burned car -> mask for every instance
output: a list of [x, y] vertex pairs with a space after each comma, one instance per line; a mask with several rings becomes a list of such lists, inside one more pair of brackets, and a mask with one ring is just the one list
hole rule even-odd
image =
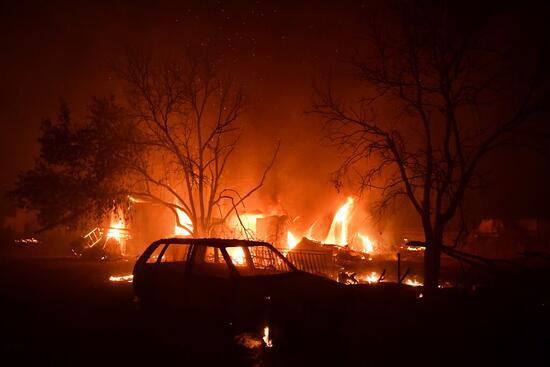
[[147, 307], [164, 310], [191, 310], [195, 313], [208, 315], [208, 319], [222, 318], [244, 327], [259, 327], [265, 323], [285, 325], [287, 329], [295, 325], [298, 317], [301, 325], [319, 316], [340, 309], [347, 293], [347, 287], [332, 280], [298, 270], [295, 266], [270, 244], [263, 242], [222, 239], [195, 239], [171, 238], [156, 241], [145, 250], [135, 265], [133, 283], [135, 295]]
[[186, 307], [207, 310], [223, 305], [226, 310], [242, 310], [266, 301], [277, 302], [279, 296], [287, 298], [293, 295], [302, 298], [313, 291], [326, 292], [340, 291], [343, 287], [334, 281], [318, 276], [300, 271], [270, 244], [263, 242], [222, 239], [194, 239], [172, 238], [154, 242], [144, 251], [134, 267], [134, 290], [137, 297], [146, 304], [161, 304], [165, 307]]
[[[169, 238], [153, 242], [143, 253], [135, 265], [133, 275], [134, 292], [145, 308], [164, 313], [174, 311], [176, 315], [190, 315], [201, 320], [226, 322], [241, 330], [260, 330], [266, 323], [271, 327], [273, 339], [280, 348], [283, 343], [292, 347], [301, 346], [306, 339], [317, 348], [322, 348], [324, 343], [333, 348], [340, 342], [339, 331], [346, 322], [353, 321], [353, 315], [359, 307], [365, 312], [364, 302], [368, 302], [373, 293], [385, 292], [386, 287], [363, 285], [359, 287], [344, 285], [330, 279], [298, 270], [293, 264], [270, 244], [263, 242], [241, 240]], [[383, 296], [379, 301], [380, 308], [387, 309], [389, 301]]]

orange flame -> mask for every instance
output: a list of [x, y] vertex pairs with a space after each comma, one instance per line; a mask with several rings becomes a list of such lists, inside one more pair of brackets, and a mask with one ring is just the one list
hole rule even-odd
[[375, 283], [377, 283], [380, 277], [380, 274], [376, 272], [372, 272], [369, 274], [367, 274], [366, 278], [365, 276], [365, 281], [370, 284]]
[[132, 283], [133, 281], [133, 275], [131, 274], [127, 275], [117, 276], [111, 276], [109, 277], [109, 281], [114, 282], [125, 282]]
[[227, 252], [229, 255], [233, 264], [237, 266], [244, 266], [246, 261], [245, 254], [242, 247], [229, 247], [225, 249], [227, 250]]
[[193, 226], [192, 222], [190, 218], [184, 211], [179, 208], [176, 208], [176, 212], [179, 222], [186, 227], [182, 227], [178, 226], [178, 222], [176, 221], [174, 229], [174, 235], [176, 236], [180, 236], [184, 237], [192, 235], [191, 231], [193, 230]]
[[292, 250], [298, 243], [299, 242], [297, 238], [289, 231], [288, 230], [287, 237], [287, 246], [288, 250]]
[[424, 285], [422, 284], [424, 283], [417, 281], [419, 280], [413, 279], [407, 279], [406, 281], [405, 279], [405, 284], [415, 287]]
[[361, 239], [362, 245], [362, 251], [369, 254], [373, 252], [374, 252], [374, 245], [372, 240], [366, 235], [365, 235], [358, 233], [358, 237]]
[[341, 246], [347, 245], [348, 241], [348, 229], [350, 218], [351, 211], [354, 205], [354, 201], [352, 197], [348, 197], [346, 202], [343, 206], [339, 208], [335, 215], [328, 234], [324, 242], [334, 244]]
[[265, 326], [263, 332], [263, 336], [262, 338], [267, 348], [271, 348], [273, 345], [271, 338], [270, 340], [269, 331], [269, 327], [267, 326]]
[[112, 214], [111, 217], [110, 227], [108, 230], [107, 235], [107, 239], [109, 239], [113, 238], [119, 241], [123, 240], [121, 239], [126, 239], [126, 230], [125, 223], [122, 217], [114, 214]]

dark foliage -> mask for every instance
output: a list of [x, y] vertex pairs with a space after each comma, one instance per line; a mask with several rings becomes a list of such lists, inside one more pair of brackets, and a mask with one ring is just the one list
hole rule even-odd
[[45, 119], [42, 123], [42, 134], [39, 140], [41, 151], [34, 168], [19, 175], [15, 188], [10, 194], [21, 207], [37, 211], [39, 222], [46, 228], [62, 225], [73, 227], [86, 223], [99, 222], [106, 213], [117, 207], [124, 207], [127, 199], [123, 189], [125, 169], [119, 157], [129, 148], [132, 132], [124, 119], [123, 109], [112, 98], [94, 98], [89, 108], [88, 115], [81, 123], [73, 121], [68, 106], [62, 102], [57, 120]]

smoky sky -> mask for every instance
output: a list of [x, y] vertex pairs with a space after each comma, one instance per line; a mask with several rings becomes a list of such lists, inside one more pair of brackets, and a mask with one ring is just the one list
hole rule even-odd
[[[247, 98], [246, 130], [240, 156], [250, 159], [245, 166], [234, 168], [236, 174], [257, 173], [266, 162], [277, 141], [281, 140], [281, 154], [261, 196], [274, 202], [284, 199], [289, 210], [307, 207], [314, 211], [320, 210], [324, 200], [332, 205], [341, 198], [329, 182], [330, 173], [338, 165], [338, 155], [323, 142], [320, 123], [304, 112], [310, 107], [314, 97], [312, 85], [319, 75], [339, 68], [339, 64], [357, 39], [363, 17], [374, 2], [348, 1], [185, 1], [173, 2], [149, 1], [3, 1], [1, 7], [0, 40], [2, 47], [0, 62], [1, 83], [0, 138], [0, 166], [2, 170], [0, 190], [4, 191], [10, 188], [18, 172], [30, 168], [39, 151], [37, 140], [41, 118], [56, 115], [60, 99], [65, 99], [73, 109], [75, 116], [83, 116], [90, 97], [120, 93], [120, 86], [112, 71], [112, 66], [121, 60], [129, 48], [152, 49], [168, 52], [195, 45], [213, 48], [222, 55], [228, 71], [244, 85]], [[538, 216], [544, 211], [540, 203], [548, 199], [548, 159], [526, 150], [508, 153], [490, 165], [494, 170], [491, 181], [499, 184], [484, 193], [487, 204], [477, 209], [484, 215], [493, 215], [500, 210]], [[7, 200], [3, 198], [2, 211], [6, 214]], [[513, 164], [515, 174], [509, 174]]]

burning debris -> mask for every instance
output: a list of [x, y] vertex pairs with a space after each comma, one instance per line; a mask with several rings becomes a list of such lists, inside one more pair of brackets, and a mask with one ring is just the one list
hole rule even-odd
[[42, 242], [41, 241], [33, 237], [29, 238], [22, 238], [14, 240], [14, 242], [16, 245], [25, 246], [33, 246], [38, 245]]
[[365, 282], [371, 284], [380, 282], [383, 278], [384, 277], [380, 274], [376, 272], [371, 272], [365, 276], [364, 279]]
[[83, 258], [103, 260], [115, 260], [123, 258], [126, 253], [126, 243], [130, 238], [130, 234], [125, 221], [122, 215], [112, 213], [109, 227], [104, 231], [97, 227], [93, 229], [81, 238], [74, 241], [71, 245], [71, 250], [75, 256]]
[[127, 275], [113, 275], [109, 277], [109, 281], [112, 282], [118, 283], [119, 282], [123, 282], [132, 283], [133, 281], [133, 275], [131, 274]]
[[416, 279], [410, 279], [410, 278], [405, 280], [404, 284], [415, 287], [422, 286], [424, 284]]

